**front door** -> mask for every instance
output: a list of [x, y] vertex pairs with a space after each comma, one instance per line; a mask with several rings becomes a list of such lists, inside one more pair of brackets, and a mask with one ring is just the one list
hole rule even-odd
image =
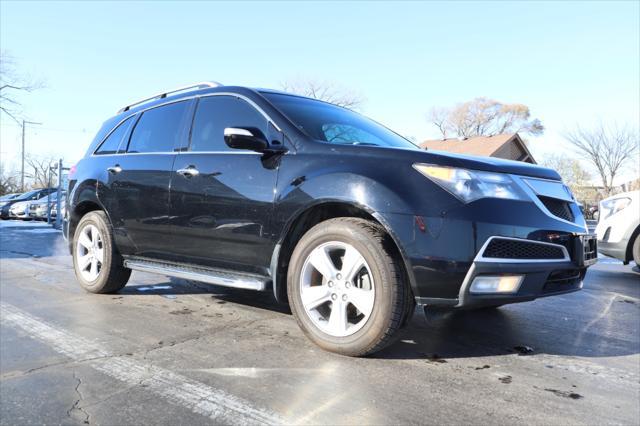
[[267, 233], [269, 221], [273, 211], [274, 190], [277, 176], [277, 166], [259, 153], [246, 150], [231, 149], [224, 143], [224, 128], [231, 127], [250, 129], [254, 134], [260, 133], [269, 141], [281, 137], [262, 114], [246, 101], [235, 96], [221, 95], [201, 98], [197, 104], [191, 132], [190, 149], [177, 155], [172, 176], [171, 211], [173, 230], [171, 238], [175, 252], [186, 262], [227, 269], [266, 274], [269, 267], [273, 246], [273, 236]]

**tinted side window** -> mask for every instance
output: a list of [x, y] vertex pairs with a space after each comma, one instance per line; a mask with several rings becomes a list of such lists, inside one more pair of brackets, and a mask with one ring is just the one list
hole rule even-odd
[[123, 138], [127, 132], [132, 118], [133, 117], [129, 117], [111, 132], [111, 134], [107, 137], [96, 151], [95, 154], [112, 154], [117, 153], [118, 149]]
[[143, 113], [136, 125], [131, 135], [128, 147], [127, 152], [132, 153], [159, 152], [170, 152], [178, 145], [188, 107], [188, 102], [183, 101], [151, 109]]
[[246, 101], [230, 96], [213, 96], [200, 99], [194, 119], [191, 141], [191, 151], [237, 151], [228, 147], [224, 141], [224, 128], [229, 127], [251, 129], [257, 137], [259, 132], [264, 137], [267, 133], [268, 123], [264, 116]]

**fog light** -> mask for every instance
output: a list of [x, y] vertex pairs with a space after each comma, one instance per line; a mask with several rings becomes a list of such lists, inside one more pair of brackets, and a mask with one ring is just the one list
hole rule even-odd
[[513, 276], [479, 276], [475, 278], [470, 287], [470, 293], [514, 293], [518, 291], [524, 276], [520, 275], [515, 275]]

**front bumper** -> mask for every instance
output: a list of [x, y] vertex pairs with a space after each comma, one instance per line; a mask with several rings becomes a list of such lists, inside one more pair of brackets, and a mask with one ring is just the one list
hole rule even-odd
[[[587, 267], [597, 262], [597, 241], [595, 235], [580, 235], [568, 239], [562, 244], [535, 242], [530, 240], [495, 237], [489, 238], [477, 255], [460, 288], [457, 308], [472, 308], [528, 301], [538, 298], [581, 290]], [[474, 293], [471, 287], [476, 277], [499, 277], [502, 276], [518, 276], [523, 278], [516, 292], [510, 293]], [[530, 259], [487, 257], [492, 242], [524, 245], [526, 251], [520, 250], [519, 257], [526, 256]], [[557, 259], [548, 259], [553, 253], [557, 253]], [[539, 259], [535, 256], [537, 250]]]
[[[457, 308], [474, 308], [530, 301], [537, 298], [573, 292], [581, 289], [583, 285], [583, 280], [586, 273], [586, 267], [577, 267], [571, 262], [558, 263], [537, 262], [533, 263], [474, 263], [461, 287]], [[477, 276], [500, 276], [502, 275], [518, 275], [524, 277], [517, 292], [512, 294], [482, 294], [470, 292], [470, 285]]]
[[[576, 223], [570, 223], [553, 218], [526, 202], [493, 199], [479, 201], [442, 212], [439, 216], [392, 214], [380, 215], [380, 219], [392, 235], [402, 253], [417, 305], [465, 308], [529, 301], [536, 298], [580, 290], [587, 267], [596, 261], [596, 238], [589, 235], [589, 260], [584, 261], [584, 240], [588, 230], [579, 223], [583, 217], [576, 214]], [[494, 259], [490, 262], [482, 258], [482, 253], [488, 241], [495, 237], [515, 240], [533, 244], [549, 244], [563, 247], [566, 252], [561, 258]], [[497, 276], [506, 275], [520, 275], [525, 276], [516, 294], [473, 294], [469, 292], [469, 287], [475, 277], [481, 275]]]

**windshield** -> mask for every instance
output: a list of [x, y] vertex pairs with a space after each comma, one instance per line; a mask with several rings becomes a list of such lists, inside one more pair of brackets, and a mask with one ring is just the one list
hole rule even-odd
[[0, 201], [7, 201], [15, 198], [19, 196], [21, 194], [7, 194], [1, 197], [0, 196]]
[[417, 146], [390, 130], [372, 120], [350, 110], [324, 102], [291, 95], [263, 92], [262, 94], [297, 126], [313, 139], [334, 144], [361, 145], [391, 147], [410, 149], [419, 149]]
[[17, 201], [29, 200], [30, 199], [38, 192], [38, 190], [34, 190], [23, 194], [15, 199]]

